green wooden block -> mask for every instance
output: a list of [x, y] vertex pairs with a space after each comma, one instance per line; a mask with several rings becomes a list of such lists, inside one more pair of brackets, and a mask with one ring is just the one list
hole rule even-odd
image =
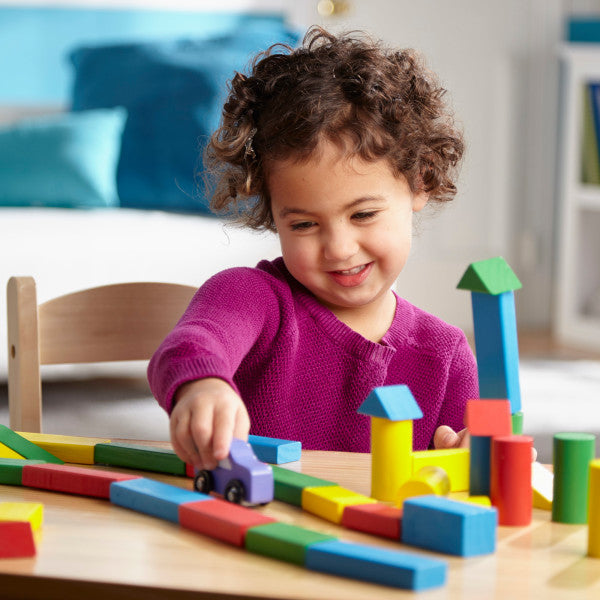
[[52, 454], [34, 444], [4, 425], [0, 425], [0, 442], [4, 444], [22, 456], [26, 459], [37, 460], [58, 464], [64, 464], [64, 462]]
[[512, 423], [512, 433], [516, 435], [521, 435], [523, 432], [523, 424], [524, 414], [521, 410], [511, 415]]
[[553, 460], [554, 472], [553, 487], [552, 520], [556, 522], [574, 524], [587, 524], [588, 514], [589, 464], [594, 459], [595, 449], [595, 435], [587, 433], [556, 433], [553, 440]]
[[135, 444], [115, 443], [103, 444], [95, 444], [94, 453], [94, 462], [98, 464], [109, 465], [169, 474], [186, 475], [186, 465], [172, 450], [161, 448]]
[[301, 473], [273, 465], [272, 467], [274, 479], [274, 498], [283, 502], [297, 506], [302, 506], [302, 490], [307, 487], [314, 487], [333, 486], [338, 484]]
[[466, 270], [456, 288], [470, 291], [497, 295], [509, 291], [513, 291], [522, 287], [521, 283], [504, 258], [498, 257], [472, 263]]
[[40, 460], [19, 459], [5, 458], [0, 458], [0, 484], [11, 485], [15, 485], [19, 486], [22, 485], [22, 470], [25, 465], [40, 464], [45, 464], [46, 461]]
[[329, 540], [338, 539], [333, 536], [288, 524], [277, 522], [253, 527], [247, 530], [245, 540], [245, 546], [248, 551], [300, 565], [305, 565], [306, 548], [315, 543]]

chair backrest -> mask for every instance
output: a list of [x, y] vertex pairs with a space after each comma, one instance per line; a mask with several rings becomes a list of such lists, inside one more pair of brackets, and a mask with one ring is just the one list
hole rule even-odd
[[38, 305], [35, 282], [32, 277], [11, 277], [7, 286], [9, 377], [8, 381], [10, 424], [11, 428], [20, 431], [41, 432], [42, 420], [40, 365], [54, 364], [135, 360], [149, 359], [160, 343], [173, 327], [186, 308], [196, 290], [193, 286], [164, 283], [127, 283], [96, 287], [55, 298]]

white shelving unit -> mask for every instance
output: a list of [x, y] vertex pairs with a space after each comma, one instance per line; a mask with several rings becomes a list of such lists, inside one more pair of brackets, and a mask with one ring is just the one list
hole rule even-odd
[[590, 45], [568, 44], [561, 49], [562, 72], [562, 92], [560, 178], [560, 189], [558, 223], [558, 265], [555, 294], [555, 336], [564, 343], [591, 350], [600, 350], [600, 187], [583, 184], [581, 174], [583, 129], [584, 117], [583, 110], [585, 85], [590, 82], [600, 82], [600, 46]]

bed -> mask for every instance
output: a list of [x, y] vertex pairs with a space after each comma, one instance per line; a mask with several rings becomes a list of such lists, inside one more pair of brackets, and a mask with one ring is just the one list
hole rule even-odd
[[[297, 43], [299, 30], [287, 24], [285, 15], [273, 11], [245, 12], [191, 10], [138, 8], [34, 7], [0, 4], [0, 74], [4, 83], [0, 90], [0, 278], [4, 286], [11, 275], [32, 275], [37, 281], [39, 303], [61, 294], [96, 285], [128, 281], [166, 281], [197, 286], [220, 269], [238, 265], [254, 265], [261, 259], [278, 255], [278, 241], [272, 234], [258, 234], [228, 226], [207, 209], [207, 194], [199, 160], [208, 135], [216, 127], [226, 82], [236, 69], [244, 69], [250, 56], [276, 42]], [[6, 337], [6, 298], [0, 293], [0, 336]], [[7, 376], [7, 350], [5, 342], [0, 345], [0, 381]], [[65, 374], [65, 368], [46, 367], [45, 375]]]

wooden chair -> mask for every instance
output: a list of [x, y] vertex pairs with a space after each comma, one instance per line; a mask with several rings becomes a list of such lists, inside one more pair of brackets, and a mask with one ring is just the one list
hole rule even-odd
[[191, 286], [163, 283], [128, 283], [96, 287], [55, 298], [38, 305], [35, 280], [31, 277], [12, 277], [7, 284], [8, 346], [9, 357], [8, 382], [10, 426], [15, 431], [42, 432], [42, 409], [40, 365], [149, 359], [160, 343], [175, 324], [186, 308], [196, 290]]

